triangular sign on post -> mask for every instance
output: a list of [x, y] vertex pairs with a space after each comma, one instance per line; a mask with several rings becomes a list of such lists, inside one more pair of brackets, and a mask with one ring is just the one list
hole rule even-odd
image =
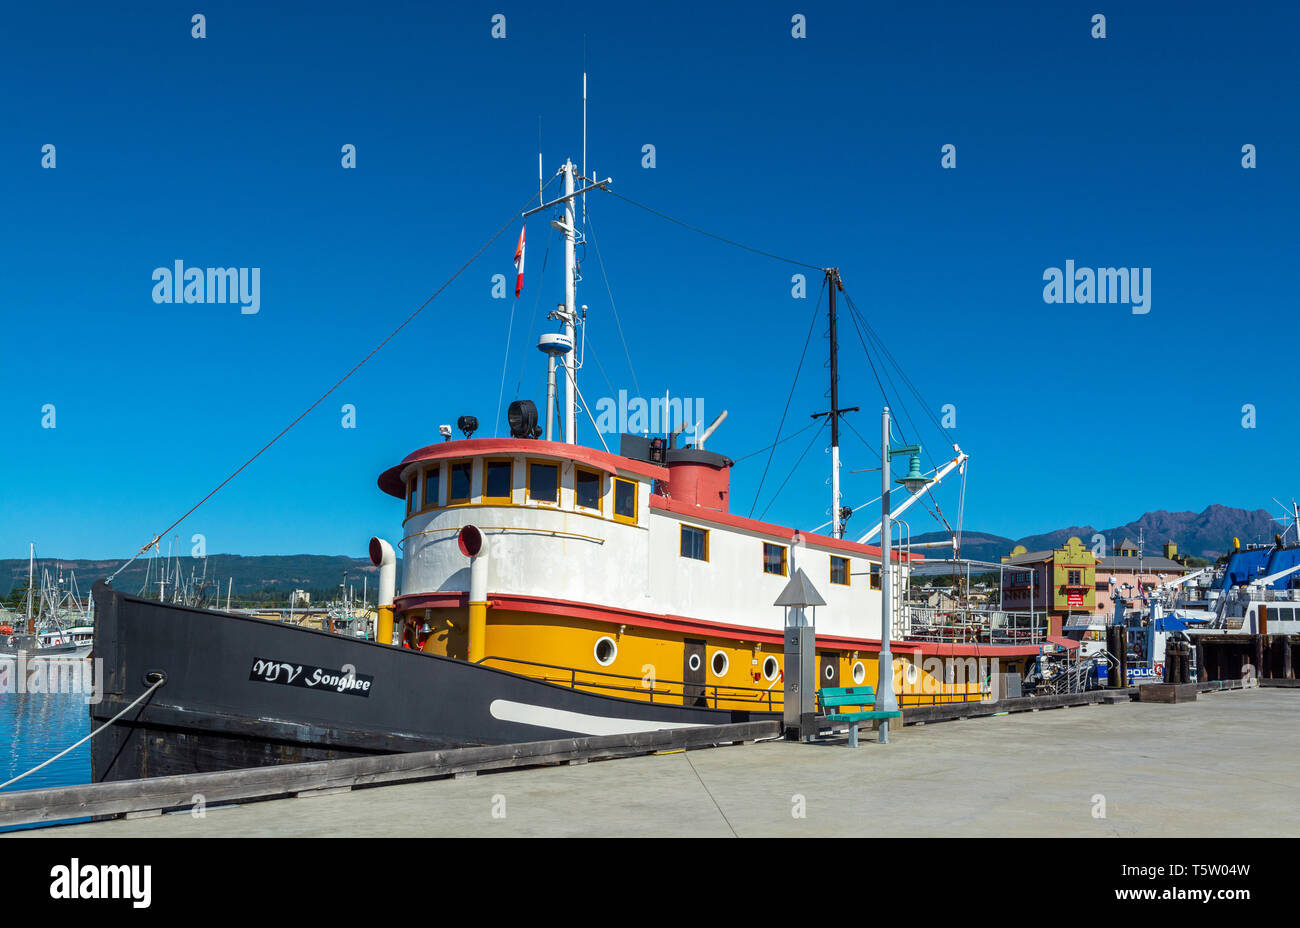
[[775, 602], [773, 606], [797, 608], [826, 605], [825, 601], [800, 567], [795, 572]]

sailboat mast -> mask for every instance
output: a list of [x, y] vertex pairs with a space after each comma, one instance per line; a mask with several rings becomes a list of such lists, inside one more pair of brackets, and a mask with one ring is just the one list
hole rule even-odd
[[26, 609], [27, 629], [27, 634], [33, 634], [35, 633], [32, 609], [32, 601], [34, 577], [34, 543], [29, 543], [29, 572]]

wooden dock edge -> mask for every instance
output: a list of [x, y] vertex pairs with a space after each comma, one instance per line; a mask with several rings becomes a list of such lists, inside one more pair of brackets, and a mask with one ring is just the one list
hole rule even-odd
[[[902, 722], [906, 725], [971, 718], [999, 714], [1131, 701], [1138, 696], [1139, 688], [1135, 687], [1111, 688], [1086, 691], [1082, 693], [1012, 698], [991, 702], [948, 703], [931, 706], [904, 706]], [[1193, 683], [1199, 693], [1233, 690], [1246, 688], [1246, 684], [1238, 680]], [[1261, 685], [1288, 685], [1297, 681], [1280, 681], [1261, 680]]]
[[485, 771], [646, 754], [658, 751], [708, 747], [779, 737], [782, 725], [777, 719], [711, 726], [695, 726], [644, 732], [363, 757], [12, 792], [0, 792], [0, 826], [29, 825], [89, 817], [110, 817], [193, 807], [200, 797], [205, 806], [270, 799], [300, 794], [321, 795], [323, 790], [339, 791], [360, 787], [434, 779]]

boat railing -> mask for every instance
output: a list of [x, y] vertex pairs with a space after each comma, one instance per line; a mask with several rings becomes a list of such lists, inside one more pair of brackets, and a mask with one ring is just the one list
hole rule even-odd
[[906, 639], [952, 643], [972, 643], [1012, 645], [1041, 643], [1046, 640], [1048, 629], [1046, 613], [1022, 613], [1003, 610], [941, 609], [926, 607], [904, 607], [908, 614]]
[[702, 707], [715, 708], [752, 707], [760, 711], [780, 711], [784, 705], [784, 689], [776, 685], [780, 678], [769, 688], [661, 679], [652, 674], [638, 676], [602, 671], [595, 671], [500, 656], [488, 656], [478, 660], [479, 664], [497, 663], [536, 669], [542, 672], [515, 671], [508, 667], [500, 668], [574, 689], [588, 689], [608, 692], [613, 695], [632, 694], [643, 696], [653, 704], [658, 696], [660, 704], [670, 699], [679, 701], [688, 698], [702, 700]]

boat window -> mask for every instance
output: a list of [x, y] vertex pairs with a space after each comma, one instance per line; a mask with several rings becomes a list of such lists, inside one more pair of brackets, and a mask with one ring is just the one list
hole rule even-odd
[[418, 486], [418, 475], [412, 474], [407, 481], [407, 509], [408, 515], [415, 511], [417, 498], [416, 494]]
[[614, 482], [614, 515], [617, 520], [635, 524], [637, 515], [637, 482], [616, 478]]
[[830, 581], [833, 584], [844, 585], [850, 585], [850, 567], [848, 558], [830, 555]]
[[787, 550], [785, 546], [769, 543], [763, 543], [763, 572], [782, 576], [786, 576], [786, 560]]
[[779, 671], [779, 664], [776, 658], [772, 656], [767, 656], [764, 661], [762, 673], [765, 680], [772, 681], [777, 678]]
[[881, 575], [880, 577], [881, 564], [870, 564], [870, 588], [874, 590], [881, 590]]
[[558, 486], [558, 465], [550, 463], [533, 462], [529, 465], [528, 488], [528, 495], [530, 500], [534, 502], [549, 503], [553, 504], [557, 502]]
[[470, 502], [472, 482], [472, 461], [458, 461], [452, 463], [449, 468], [448, 504], [466, 503]]
[[423, 508], [433, 508], [440, 505], [440, 487], [441, 463], [428, 467], [424, 473]]
[[594, 650], [594, 655], [597, 662], [603, 666], [608, 666], [612, 664], [617, 655], [617, 646], [613, 639], [605, 636], [597, 640]]
[[484, 502], [509, 503], [511, 496], [513, 467], [511, 460], [489, 460], [484, 463], [484, 483], [483, 496]]
[[599, 510], [601, 506], [601, 475], [597, 472], [580, 469], [575, 469], [575, 501], [577, 506], [585, 508]]
[[727, 656], [722, 650], [716, 650], [712, 656], [711, 667], [713, 674], [718, 677], [724, 677], [729, 667], [729, 661]]
[[683, 525], [681, 529], [680, 556], [704, 561], [708, 561], [708, 531], [704, 529]]

